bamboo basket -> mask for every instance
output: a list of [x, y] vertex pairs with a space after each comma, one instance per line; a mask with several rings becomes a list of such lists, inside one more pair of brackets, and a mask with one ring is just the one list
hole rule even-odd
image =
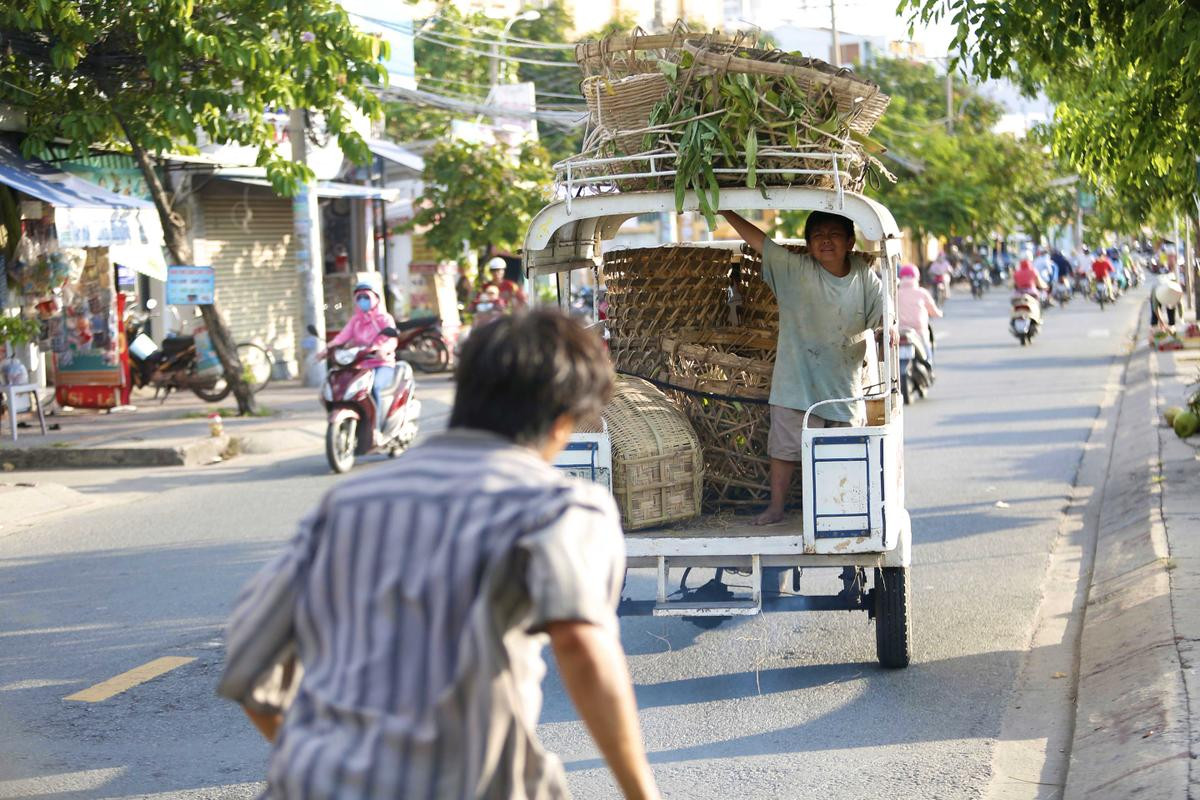
[[660, 344], [663, 334], [682, 328], [722, 326], [728, 323], [730, 314], [726, 293], [733, 267], [744, 259], [739, 251], [720, 248], [678, 245], [609, 251], [605, 256], [604, 277], [607, 292], [610, 353], [617, 371], [657, 380], [668, 379], [667, 360]]
[[682, 329], [662, 336], [662, 346], [668, 366], [670, 384], [682, 389], [735, 398], [765, 400], [769, 399], [776, 347], [776, 331], [729, 327], [716, 329]]
[[603, 412], [611, 441], [613, 465], [613, 492], [626, 530], [636, 530], [693, 518], [700, 514], [704, 471], [700, 444], [688, 421], [663, 393], [646, 381], [623, 377], [618, 380], [613, 399]]
[[742, 37], [691, 32], [685, 25], [678, 25], [673, 32], [664, 34], [648, 34], [639, 28], [629, 34], [614, 34], [599, 40], [585, 40], [576, 44], [575, 59], [585, 77], [598, 76], [617, 78], [659, 71], [658, 61], [663, 60], [677, 62], [686, 40], [704, 38], [715, 43], [732, 45], [742, 41]]
[[841, 114], [853, 114], [849, 124], [851, 129], [865, 135], [871, 131], [888, 106], [890, 99], [875, 83], [853, 76], [848, 70], [838, 68], [818, 59], [795, 56], [777, 50], [769, 51], [710, 40], [696, 41], [684, 41], [683, 48], [694, 56], [695, 63], [723, 71], [791, 77], [803, 89], [811, 95], [818, 95], [825, 91], [831, 92]]

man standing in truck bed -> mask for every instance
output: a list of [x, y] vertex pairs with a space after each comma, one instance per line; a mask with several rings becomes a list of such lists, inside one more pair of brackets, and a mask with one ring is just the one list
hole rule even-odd
[[[771, 496], [769, 506], [753, 522], [759, 526], [781, 521], [797, 462], [802, 460], [801, 444], [804, 413], [812, 406], [823, 400], [862, 396], [863, 365], [868, 340], [862, 332], [882, 326], [882, 282], [862, 257], [851, 253], [855, 242], [854, 222], [845, 217], [821, 211], [812, 211], [804, 224], [808, 253], [791, 253], [735, 212], [721, 212], [745, 242], [762, 256], [762, 276], [774, 293], [779, 307], [778, 343], [770, 397], [771, 422], [768, 446]], [[835, 403], [822, 405], [810, 418], [810, 427], [846, 427], [863, 424], [860, 403]]]

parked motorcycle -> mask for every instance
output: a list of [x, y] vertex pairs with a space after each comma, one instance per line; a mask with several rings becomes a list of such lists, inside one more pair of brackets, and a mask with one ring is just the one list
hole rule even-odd
[[[329, 369], [321, 389], [321, 400], [329, 415], [326, 436], [327, 461], [334, 472], [344, 473], [353, 467], [356, 457], [376, 452], [386, 452], [392, 458], [411, 445], [417, 434], [421, 403], [415, 396], [415, 382], [412, 369], [407, 362], [398, 359], [391, 385], [382, 388], [380, 405], [387, 415], [381, 431], [378, 425], [379, 410], [372, 393], [375, 376], [374, 367], [368, 364], [376, 355], [370, 347], [345, 345], [330, 349], [327, 357]], [[393, 328], [387, 328], [381, 333], [399, 338], [399, 333]], [[315, 327], [309, 326], [309, 333], [316, 335]]]
[[436, 317], [422, 317], [401, 321], [396, 324], [398, 334], [397, 357], [409, 363], [416, 369], [426, 373], [441, 372], [448, 368], [451, 356], [451, 349], [441, 329], [441, 320]]
[[1033, 294], [1019, 292], [1013, 296], [1011, 303], [1010, 324], [1010, 330], [1023, 346], [1029, 344], [1039, 331], [1041, 323], [1041, 303]]
[[[160, 347], [147, 333], [149, 315], [130, 313], [125, 321], [125, 333], [130, 360], [130, 372], [133, 385], [138, 388], [153, 387], [157, 398], [163, 403], [172, 391], [189, 390], [206, 402], [219, 402], [227, 397], [233, 389], [226, 380], [216, 356], [206, 344], [203, 353], [197, 345], [197, 338], [189, 335], [168, 335]], [[236, 345], [244, 377], [252, 393], [257, 393], [269, 383], [273, 369], [273, 361], [265, 349], [253, 343], [244, 342]], [[151, 312], [156, 306], [156, 301], [152, 299], [145, 305]]]
[[[904, 404], [912, 403], [912, 394], [922, 399], [931, 387], [934, 379], [932, 352], [927, 353], [923, 339], [914, 329], [904, 328], [900, 331], [899, 348], [901, 391]], [[933, 331], [929, 329], [930, 347], [933, 348]]]

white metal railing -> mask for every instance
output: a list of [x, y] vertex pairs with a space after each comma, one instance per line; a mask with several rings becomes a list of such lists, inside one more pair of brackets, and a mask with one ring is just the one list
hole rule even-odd
[[[609, 185], [615, 188], [619, 181], [675, 177], [678, 173], [674, 166], [678, 154], [668, 150], [657, 150], [633, 155], [598, 157], [573, 156], [554, 165], [556, 176], [556, 190], [563, 192], [569, 214], [572, 198], [587, 188], [597, 188]], [[844, 152], [788, 150], [772, 148], [757, 151], [757, 159], [800, 159], [829, 163], [816, 167], [781, 167], [755, 168], [756, 176], [782, 175], [823, 177], [831, 179], [839, 208], [844, 207], [844, 195], [850, 175], [849, 163], [863, 161], [859, 154]], [[744, 166], [714, 168], [713, 173], [720, 176], [735, 176], [745, 178], [750, 171]]]

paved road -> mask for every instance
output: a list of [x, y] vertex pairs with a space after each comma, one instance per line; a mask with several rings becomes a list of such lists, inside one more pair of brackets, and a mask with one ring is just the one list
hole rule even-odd
[[[931, 398], [912, 407], [906, 419], [908, 494], [914, 524], [915, 662], [907, 671], [887, 672], [875, 666], [873, 630], [864, 615], [840, 612], [773, 614], [702, 631], [682, 620], [628, 619], [622, 626], [655, 769], [667, 797], [738, 798], [965, 798], [983, 796], [1002, 718], [1028, 643], [1050, 549], [1115, 357], [1126, 350], [1135, 307], [1133, 297], [1104, 312], [1084, 303], [1049, 312], [1044, 336], [1023, 350], [1006, 331], [1006, 301], [995, 291], [986, 300], [951, 299], [939, 351], [939, 381]], [[279, 460], [243, 459], [198, 472], [174, 470], [45, 476], [70, 481], [81, 491], [138, 499], [53, 518], [0, 538], [0, 797], [252, 796], [262, 772], [267, 749], [234, 709], [211, 694], [220, 663], [219, 626], [240, 583], [286, 539], [295, 520], [335, 479], [325, 473], [322, 455]], [[553, 674], [549, 680], [541, 734], [565, 760], [574, 792], [580, 798], [613, 798], [616, 793]], [[65, 696], [164, 656], [195, 659], [96, 704], [62, 700]], [[836, 590], [833, 572], [805, 574], [813, 591]], [[630, 585], [649, 594], [648, 580], [641, 576]]]

